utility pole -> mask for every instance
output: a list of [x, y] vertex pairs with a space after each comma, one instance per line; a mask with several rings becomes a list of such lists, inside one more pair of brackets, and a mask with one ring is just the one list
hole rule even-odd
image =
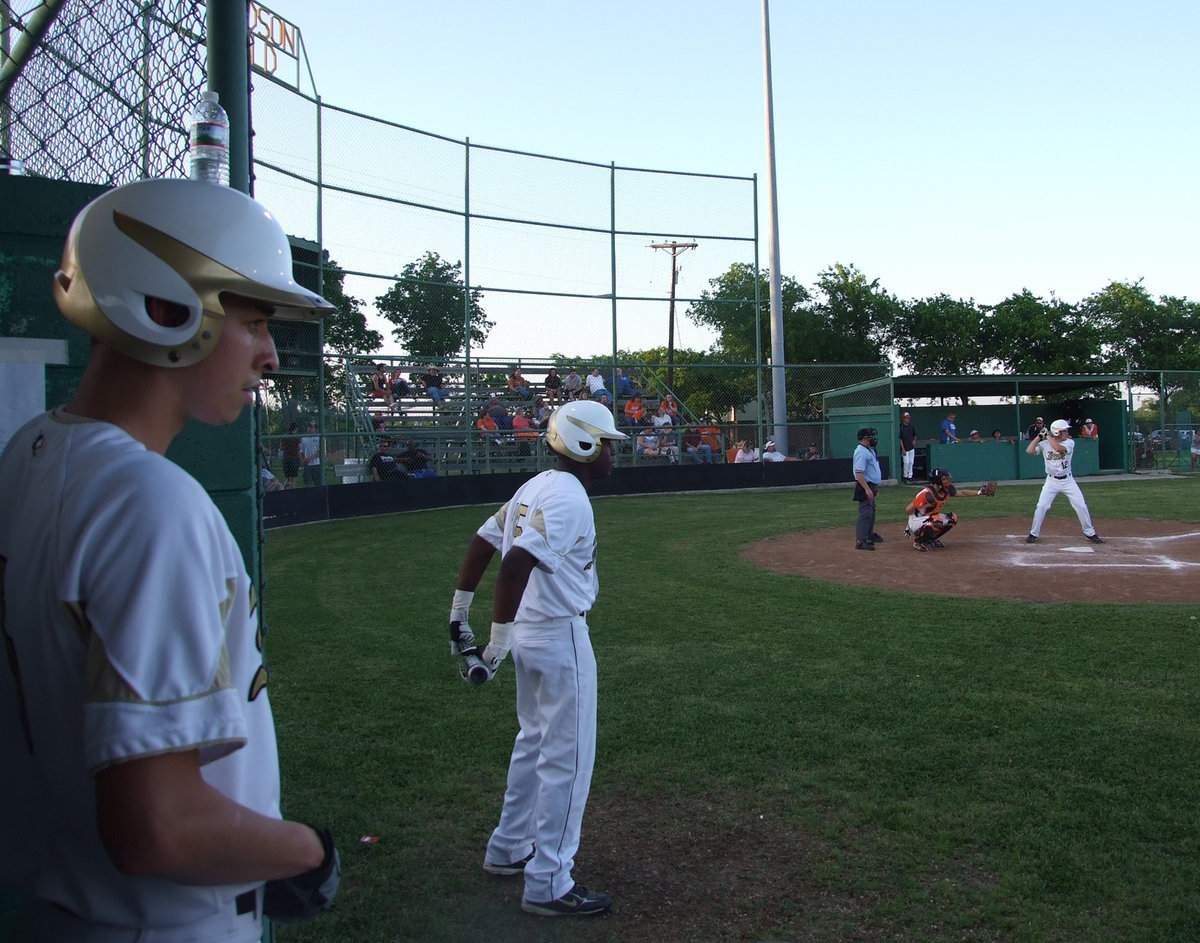
[[698, 244], [694, 242], [673, 242], [650, 244], [652, 249], [670, 250], [672, 272], [670, 292], [668, 345], [668, 364], [667, 385], [673, 392], [674, 335], [676, 287], [678, 271], [676, 262], [678, 255], [687, 250], [697, 248]]
[[769, 210], [769, 243], [770, 309], [772, 381], [772, 416], [774, 427], [774, 437], [779, 451], [789, 454], [788, 440], [784, 330], [783, 329], [781, 272], [779, 250], [778, 202], [776, 183], [776, 166], [768, 0], [762, 0], [763, 53], [767, 162], [767, 198]]

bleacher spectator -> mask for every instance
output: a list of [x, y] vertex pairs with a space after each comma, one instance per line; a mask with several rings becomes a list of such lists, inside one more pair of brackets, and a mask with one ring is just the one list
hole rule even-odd
[[758, 450], [748, 441], [743, 440], [737, 443], [738, 450], [734, 459], [734, 463], [753, 463], [759, 460]]
[[264, 466], [260, 468], [260, 480], [265, 492], [277, 491], [284, 490], [284, 486], [272, 472], [269, 468]]
[[412, 395], [412, 390], [407, 380], [402, 374], [402, 369], [397, 367], [390, 376], [390, 386], [393, 398]]
[[498, 430], [511, 430], [513, 426], [512, 418], [496, 393], [492, 393], [488, 402], [482, 411], [482, 415], [492, 419], [496, 424]]
[[437, 366], [429, 366], [426, 374], [420, 378], [423, 385], [428, 394], [433, 400], [435, 406], [439, 406], [445, 398], [447, 394], [443, 385], [443, 379]]
[[551, 407], [561, 405], [562, 401], [562, 391], [563, 379], [558, 375], [556, 367], [551, 367], [549, 371], [544, 384], [547, 398]]
[[372, 399], [382, 399], [389, 410], [393, 407], [394, 400], [388, 375], [384, 363], [378, 363], [375, 372], [371, 375]]
[[821, 458], [817, 444], [810, 444], [800, 455], [800, 461], [813, 461]]
[[774, 462], [797, 461], [797, 459], [787, 456], [777, 450], [775, 442], [769, 438], [764, 445], [763, 453], [761, 457], [764, 462]]
[[599, 391], [607, 393], [604, 379], [598, 366], [591, 371], [586, 380], [587, 388], [592, 399], [597, 399]]
[[699, 428], [703, 442], [711, 448], [715, 461], [721, 454], [722, 447], [721, 440], [721, 435], [719, 429], [713, 424], [714, 420], [712, 414], [708, 414], [704, 416], [703, 424]]
[[386, 437], [378, 440], [376, 450], [368, 462], [368, 467], [372, 481], [378, 482], [385, 481], [396, 481], [407, 477], [405, 469], [392, 452], [393, 441]]
[[673, 418], [667, 411], [661, 400], [651, 419], [652, 424], [656, 427], [665, 427], [673, 425]]
[[631, 379], [625, 375], [622, 368], [615, 368], [616, 380], [615, 378], [616, 392], [617, 397], [628, 397], [634, 395], [634, 388]]
[[611, 400], [609, 392], [605, 389], [599, 389], [591, 398], [598, 402], [606, 408], [611, 410]]
[[516, 413], [512, 418], [512, 428], [518, 440], [518, 447], [517, 454], [525, 456], [532, 454], [531, 446], [533, 441], [537, 439], [537, 433], [532, 420], [525, 409], [518, 409]]
[[508, 380], [508, 391], [522, 400], [530, 400], [533, 395], [527, 381], [523, 376], [520, 368], [515, 368]]
[[572, 367], [568, 375], [563, 383], [563, 388], [566, 401], [571, 401], [579, 398], [580, 391], [583, 389], [583, 382], [576, 368]]
[[671, 419], [673, 423], [677, 417], [678, 409], [678, 404], [672, 395], [669, 393], [663, 396], [660, 403], [665, 412]]
[[545, 429], [552, 409], [547, 403], [545, 399], [539, 397], [536, 401], [535, 406], [535, 413], [532, 419], [533, 426], [540, 429]]
[[636, 437], [636, 455], [649, 457], [666, 456], [672, 464], [678, 463], [678, 447], [667, 442], [654, 432], [645, 430]]
[[689, 428], [684, 431], [682, 439], [684, 451], [698, 463], [715, 463], [716, 459], [714, 455], [712, 446], [706, 442], [700, 428]]
[[424, 449], [420, 448], [415, 440], [409, 439], [406, 444], [405, 450], [399, 454], [398, 461], [407, 470], [409, 474], [415, 477], [431, 476], [432, 473], [428, 466], [431, 456]]
[[632, 426], [639, 426], [645, 423], [647, 412], [645, 404], [640, 393], [635, 391], [630, 398], [626, 402], [623, 410], [624, 414], [625, 424]]

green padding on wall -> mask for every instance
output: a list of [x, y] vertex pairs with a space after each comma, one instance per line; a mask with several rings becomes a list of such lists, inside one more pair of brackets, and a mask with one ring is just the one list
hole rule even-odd
[[211, 492], [242, 491], [254, 489], [256, 469], [252, 460], [253, 446], [252, 412], [247, 408], [234, 423], [228, 426], [215, 427], [188, 420], [183, 430], [168, 449], [167, 457], [187, 470]]
[[231, 531], [240, 548], [250, 576], [257, 581], [258, 567], [258, 511], [256, 493], [252, 490], [244, 492], [216, 492], [211, 495], [214, 502], [227, 521]]
[[942, 467], [950, 471], [953, 479], [957, 483], [996, 480], [1011, 480], [1017, 477], [1017, 454], [1020, 448], [1018, 444], [985, 442], [984, 443], [934, 444], [929, 445], [929, 468]]

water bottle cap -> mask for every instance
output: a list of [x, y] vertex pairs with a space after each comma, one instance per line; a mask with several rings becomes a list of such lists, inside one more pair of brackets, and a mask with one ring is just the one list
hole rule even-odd
[[217, 92], [212, 90], [205, 90], [202, 94], [201, 98], [206, 101], [210, 101], [214, 102], [218, 101], [219, 97]]

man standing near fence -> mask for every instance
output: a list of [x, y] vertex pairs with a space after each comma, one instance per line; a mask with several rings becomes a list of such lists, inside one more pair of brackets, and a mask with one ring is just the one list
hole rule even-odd
[[[542, 916], [601, 914], [613, 905], [610, 897], [574, 883], [572, 872], [593, 770], [596, 741], [597, 673], [586, 617], [597, 596], [596, 535], [588, 488], [611, 474], [614, 460], [613, 441], [625, 439], [607, 408], [590, 400], [566, 403], [551, 414], [545, 441], [558, 456], [557, 467], [531, 478], [472, 538], [459, 571], [450, 616], [451, 654], [482, 658], [489, 681], [511, 649], [520, 728], [512, 751], [502, 813], [485, 852], [483, 870], [498, 876], [524, 875], [523, 911]], [[490, 642], [479, 654], [468, 624], [469, 609], [480, 580], [497, 551], [502, 556], [494, 593]]]
[[914, 478], [915, 446], [917, 432], [911, 418], [911, 413], [904, 411], [901, 416], [901, 423], [899, 429], [899, 437], [902, 454], [902, 481], [907, 484], [911, 484]]

